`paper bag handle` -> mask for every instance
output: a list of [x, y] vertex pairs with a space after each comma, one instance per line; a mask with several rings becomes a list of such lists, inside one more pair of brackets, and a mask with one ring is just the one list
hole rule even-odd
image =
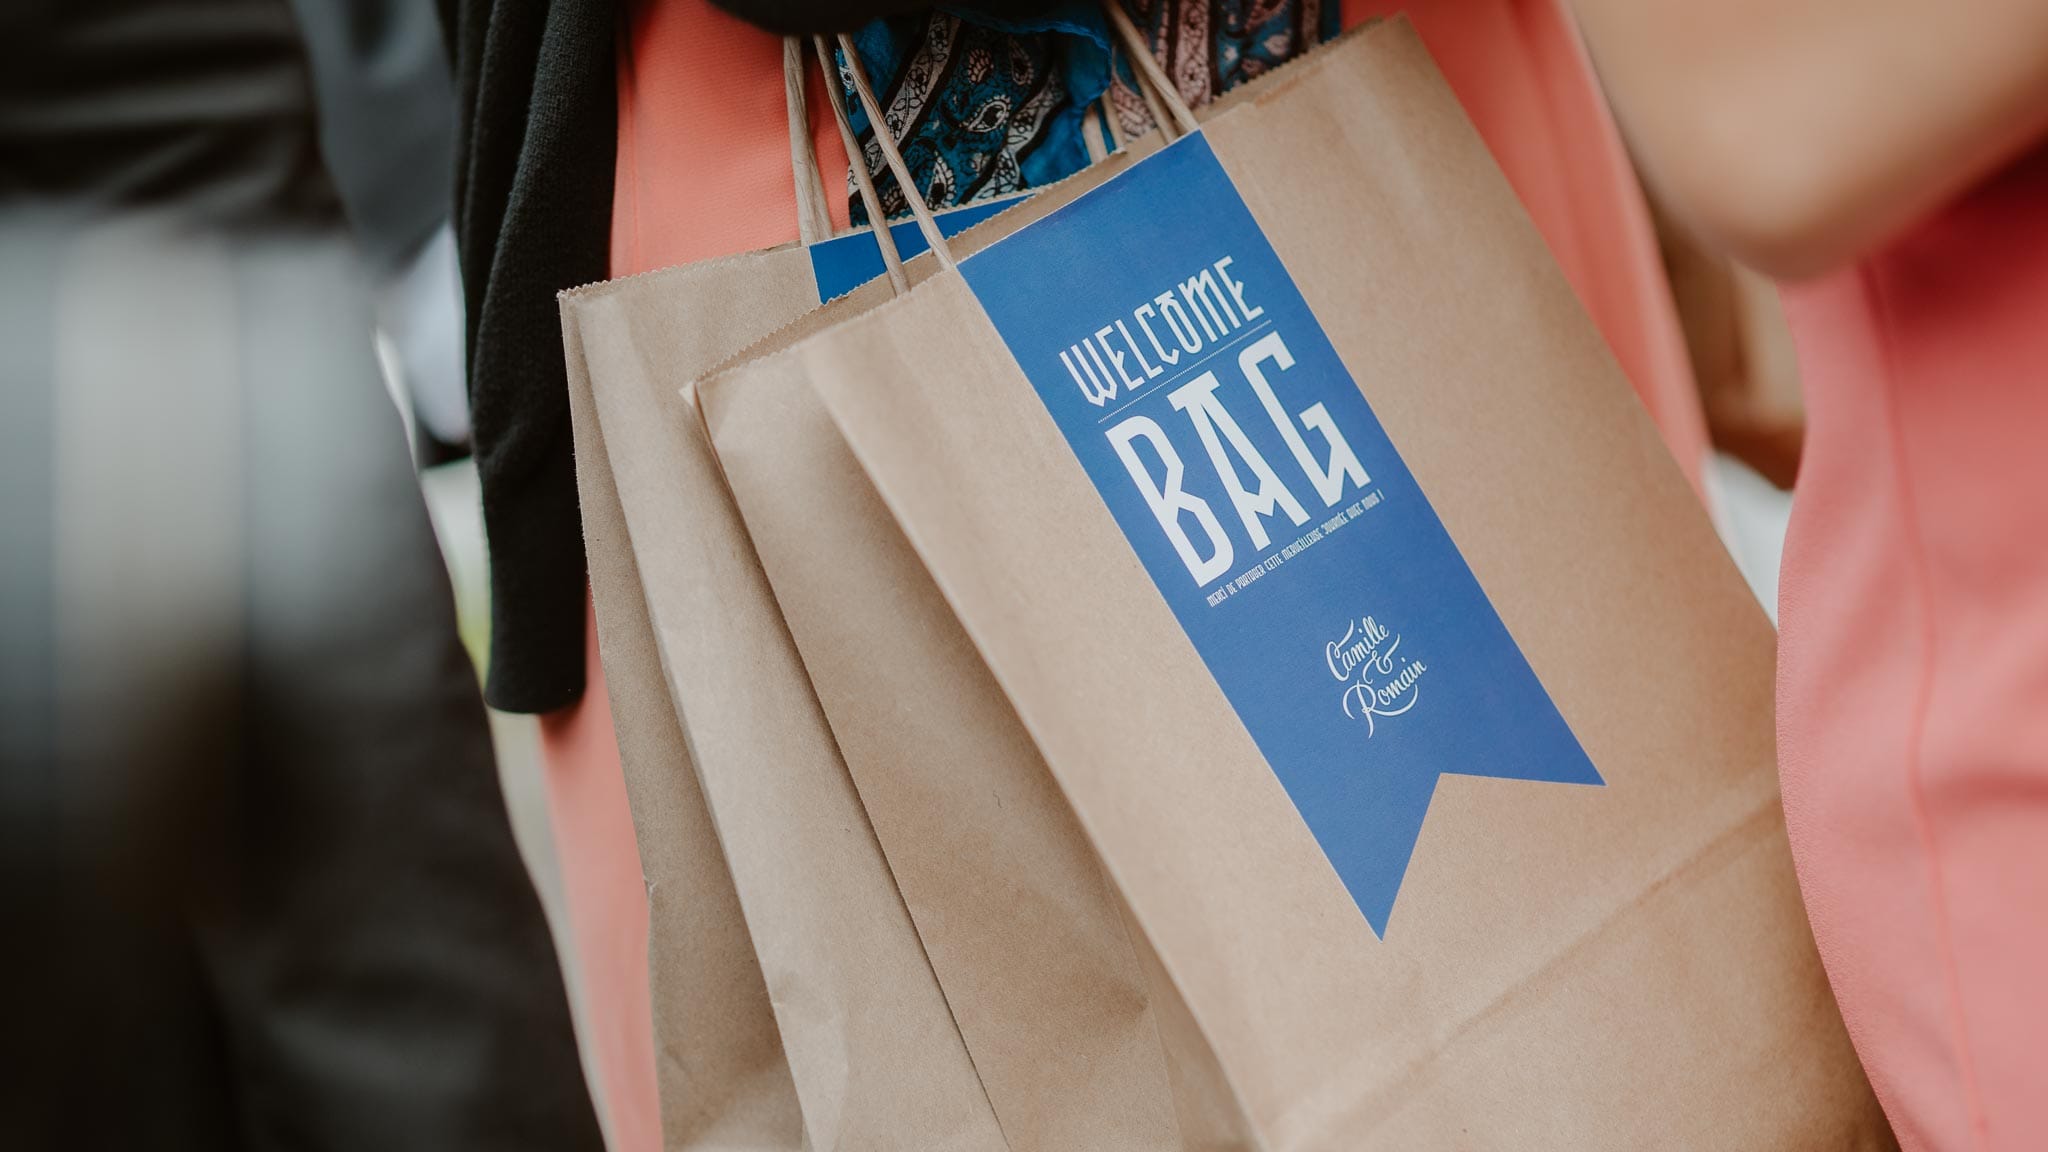
[[826, 190], [810, 131], [804, 71], [804, 46], [802, 40], [793, 36], [783, 38], [783, 64], [788, 125], [800, 239], [807, 246], [831, 237], [832, 228]]
[[[800, 240], [807, 245], [829, 239], [832, 233], [825, 186], [810, 133], [804, 81], [804, 46], [800, 37], [784, 37], [784, 72], [792, 161], [798, 211]], [[857, 189], [871, 220], [879, 223], [874, 232], [893, 291], [898, 295], [908, 290], [908, 280], [876, 192], [848, 120], [837, 81], [827, 64], [831, 54], [822, 37], [813, 37], [826, 93], [847, 154]]]
[[1199, 130], [1199, 123], [1191, 109], [1164, 73], [1146, 40], [1117, 0], [1104, 0], [1102, 6], [1114, 31], [1131, 57], [1141, 96], [1145, 98], [1155, 120], [1166, 131], [1169, 117], [1175, 130], [1169, 133], [1176, 139]]
[[[884, 116], [872, 89], [863, 64], [850, 36], [841, 32], [837, 37], [839, 47], [844, 56], [856, 93], [875, 133], [875, 139], [891, 172], [895, 176], [923, 236], [944, 270], [951, 271], [958, 267], [924, 198], [918, 190], [905, 162], [888, 130]], [[886, 231], [886, 218], [878, 217], [877, 232]], [[865, 164], [855, 164], [855, 172], [863, 171]]]
[[[919, 191], [888, 127], [859, 55], [848, 33], [837, 36], [855, 92], [874, 131], [876, 142], [925, 239], [943, 269], [953, 271], [958, 265], [925, 199]], [[1175, 139], [1198, 130], [1199, 124], [1192, 111], [1166, 77], [1146, 41], [1117, 0], [1104, 0], [1103, 7], [1110, 23], [1132, 59], [1138, 87], [1157, 123]], [[907, 279], [852, 130], [836, 83], [828, 76], [827, 91], [849, 155], [852, 169], [897, 295], [908, 290]], [[800, 63], [794, 80], [789, 80], [794, 150], [797, 118], [802, 109]], [[831, 54], [822, 36], [813, 38], [822, 68]], [[786, 78], [792, 48], [793, 38], [785, 43]], [[815, 158], [811, 159], [810, 170], [816, 172]], [[800, 58], [800, 45], [793, 49]]]

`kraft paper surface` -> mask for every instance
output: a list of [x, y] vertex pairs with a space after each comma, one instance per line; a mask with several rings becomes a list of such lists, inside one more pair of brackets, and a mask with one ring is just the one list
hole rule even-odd
[[[1847, 1041], [1804, 921], [1777, 796], [1771, 724], [1773, 635], [1605, 348], [1409, 27], [1397, 22], [1358, 32], [1286, 68], [1206, 120], [1208, 141], [1546, 691], [1605, 781], [1598, 789], [1451, 775], [1439, 783], [1384, 940], [1375, 935], [1137, 558], [985, 312], [958, 274], [930, 274], [904, 299], [835, 309], [700, 385], [707, 396], [802, 383], [814, 391], [1041, 754], [1158, 966], [1171, 983], [1265, 1148], [1890, 1148], [1891, 1139]], [[1056, 206], [1045, 195], [964, 237], [961, 254]], [[1067, 200], [1126, 169], [1110, 163], [1061, 186]], [[1047, 291], [1061, 291], [1086, 269], [1048, 270]]]

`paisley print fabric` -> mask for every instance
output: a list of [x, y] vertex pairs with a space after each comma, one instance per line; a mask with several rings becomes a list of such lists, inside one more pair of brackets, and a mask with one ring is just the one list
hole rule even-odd
[[[1151, 129], [1151, 117], [1098, 5], [1078, 0], [1027, 21], [1000, 21], [985, 15], [936, 10], [872, 22], [853, 37], [889, 127], [920, 190], [932, 207], [949, 207], [1040, 187], [1077, 171], [1089, 162], [1089, 132], [1109, 144], [1096, 107], [1100, 101], [1127, 138]], [[1197, 106], [1242, 81], [1264, 73], [1338, 32], [1337, 0], [1122, 0], [1183, 98]], [[837, 63], [860, 150], [888, 215], [907, 214], [907, 201], [887, 169], [842, 57]], [[847, 191], [854, 224], [867, 222], [849, 172]]]

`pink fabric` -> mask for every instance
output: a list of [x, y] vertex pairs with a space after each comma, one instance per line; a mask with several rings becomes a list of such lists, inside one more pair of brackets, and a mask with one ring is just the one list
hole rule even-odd
[[1857, 269], [1785, 292], [1807, 392], [1809, 431], [1781, 579], [1780, 760], [1790, 830], [1810, 916], [1853, 1039], [1906, 1150], [2048, 1150], [2048, 641], [2048, 153], [2039, 154]]
[[1343, 17], [1347, 28], [1368, 17], [1406, 12], [1528, 212], [1697, 492], [1709, 449], [1705, 420], [1646, 202], [1572, 21], [1558, 0], [1344, 0]]
[[596, 1066], [595, 1102], [603, 1112], [611, 1152], [661, 1152], [661, 1139], [647, 964], [648, 916], [639, 857], [598, 652], [594, 617], [586, 615], [586, 691], [580, 703], [542, 717], [540, 726], [545, 793], [566, 896], [569, 925], [580, 972], [581, 1029]]
[[[795, 188], [789, 141], [781, 38], [754, 28], [700, 0], [635, 3], [630, 16], [630, 52], [621, 55], [619, 146], [613, 225], [612, 276], [621, 276], [778, 245], [798, 239]], [[826, 103], [819, 63], [805, 54], [812, 138], [836, 228], [847, 226], [846, 153]]]

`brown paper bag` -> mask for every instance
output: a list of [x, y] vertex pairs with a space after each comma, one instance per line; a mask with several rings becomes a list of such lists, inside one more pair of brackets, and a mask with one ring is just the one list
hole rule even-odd
[[664, 1149], [691, 1152], [727, 1149], [801, 1149], [802, 1120], [762, 975], [669, 694], [589, 383], [574, 308], [564, 307], [563, 318], [580, 504], [602, 660], [649, 904], [649, 971]]
[[721, 390], [710, 424], [720, 461], [833, 730], [1014, 1148], [1178, 1148], [1165, 1062], [1142, 973], [1100, 866], [1013, 711], [819, 405], [807, 390], [778, 386]]
[[[1772, 635], [1593, 329], [1410, 29], [1398, 22], [1351, 35], [1211, 113], [1205, 137], [1606, 787], [1593, 789], [1444, 776], [1407, 869], [1397, 930], [1379, 940], [1145, 570], [973, 292], [949, 271], [882, 308], [836, 307], [698, 387], [714, 426], [737, 397], [814, 390], [1030, 733], [1265, 1148], [1886, 1148], [1891, 1140], [1846, 1039], [1807, 932], [1784, 836], [1771, 750]], [[992, 237], [1053, 206], [1044, 198], [985, 227]], [[1113, 165], [1077, 178], [1065, 198], [1115, 177]]]
[[[1151, 990], [1099, 867], [1003, 697], [990, 686], [974, 685], [995, 715], [993, 752], [953, 761], [915, 742], [915, 731], [894, 728], [880, 745], [862, 707], [826, 707], [862, 799], [1011, 1148], [1181, 1148], [1169, 1076], [1151, 1009]], [[585, 340], [630, 349], [594, 373], [599, 424], [633, 424], [632, 436], [677, 400], [659, 385], [801, 313], [811, 290], [801, 250], [786, 247], [574, 294], [565, 301], [565, 328]], [[1011, 806], [1005, 834], [954, 840], [930, 834], [932, 807], [947, 801]], [[813, 680], [863, 692], [860, 660], [831, 660], [828, 648], [809, 648], [801, 632], [796, 638]], [[927, 581], [926, 616], [955, 633], [953, 659], [984, 684], [988, 677]], [[650, 447], [646, 459], [614, 462], [630, 522], [642, 494], [632, 469], [657, 465], [660, 452]], [[769, 468], [811, 464], [802, 443], [787, 443], [761, 460]], [[871, 496], [855, 509], [888, 534], [892, 525]], [[1215, 1111], [1207, 1088], [1183, 1088], [1198, 1116]], [[841, 307], [868, 307], [888, 291], [870, 284]], [[865, 482], [842, 450], [835, 462], [858, 495]], [[930, 687], [962, 697], [944, 667]], [[886, 593], [892, 570], [867, 566]], [[1177, 1066], [1179, 1080], [1201, 1077], [1200, 1067]], [[649, 597], [662, 595], [662, 580], [648, 573]], [[914, 557], [896, 540], [897, 555], [916, 573]], [[929, 700], [926, 715], [945, 712], [949, 703]], [[819, 433], [832, 434], [813, 403]]]
[[[803, 248], [795, 247], [565, 293], [562, 303], [581, 496], [604, 662], [649, 891], [650, 955], [666, 1148], [1003, 1149], [1001, 1134], [697, 428], [663, 373], [695, 371], [815, 307], [816, 289]], [[793, 137], [808, 141], [798, 86], [791, 86]], [[640, 340], [664, 346], [675, 358], [659, 365], [640, 359]]]
[[[1056, 819], [1053, 827], [991, 843], [966, 843], [959, 858], [934, 855], [920, 826], [875, 821], [885, 850], [1005, 1135], [1013, 1148], [1178, 1147], [1164, 1065], [1137, 962], [1096, 863], [1034, 757], [1034, 776], [1021, 781], [953, 766], [952, 776], [981, 795], [1002, 787]], [[682, 416], [673, 383], [808, 310], [816, 294], [803, 248], [788, 247], [572, 292], [562, 308], [574, 366], [588, 371], [593, 447], [580, 465], [603, 474], [585, 488], [619, 502], [652, 613], [658, 626], [668, 601], [680, 616], [709, 611], [678, 586], [676, 547], [715, 544], [728, 533], [730, 506], [705, 482], [696, 430], [673, 427]], [[1016, 902], [994, 898], [1002, 879], [1057, 852], [1069, 874], [1058, 887], [1040, 879], [1029, 891], [1042, 897], [1034, 916], [1019, 919]], [[701, 729], [716, 728], [739, 745], [741, 716], [709, 716], [685, 703], [682, 719], [718, 811]], [[892, 814], [917, 798], [856, 769], [861, 798]], [[666, 838], [692, 833], [636, 794], [633, 803], [660, 824], [641, 833], [666, 851]], [[798, 1041], [784, 1022], [799, 1097], [807, 1092]], [[695, 638], [708, 671], [716, 675], [720, 639]], [[867, 307], [888, 290], [870, 284], [848, 306]], [[671, 667], [669, 678], [681, 700], [691, 673]], [[725, 544], [743, 563], [751, 558], [743, 538]], [[671, 959], [656, 955], [654, 977], [659, 990]], [[875, 979], [899, 978], [877, 960]], [[791, 696], [809, 687], [793, 682], [780, 686]], [[819, 940], [819, 948], [844, 948], [848, 941]], [[663, 1037], [694, 1049], [694, 1037]], [[1030, 749], [1015, 731], [1012, 746]]]
[[[666, 373], [692, 369], [683, 348], [708, 359], [813, 305], [801, 248], [746, 263], [747, 275], [727, 275], [736, 265], [681, 269], [589, 289], [564, 297], [569, 330], [577, 334], [669, 694], [765, 980], [809, 1148], [1006, 1148], [967, 1053], [692, 414], [682, 406]], [[650, 806], [642, 843], [654, 854], [688, 827], [664, 820]], [[635, 303], [676, 301], [638, 287], [693, 282], [707, 291], [684, 291], [692, 306], [636, 310]], [[653, 364], [641, 358], [639, 342], [652, 327], [672, 354]], [[698, 1026], [731, 1025], [712, 1016]], [[744, 1010], [743, 999], [716, 1010]]]
[[1252, 1138], [1221, 1074], [1142, 936], [1133, 935], [1095, 855], [1017, 717], [814, 395], [802, 387], [719, 389], [713, 443], [803, 658], [992, 1096], [1011, 1085], [1015, 1106], [996, 1105], [1014, 1148], [1248, 1148]]

